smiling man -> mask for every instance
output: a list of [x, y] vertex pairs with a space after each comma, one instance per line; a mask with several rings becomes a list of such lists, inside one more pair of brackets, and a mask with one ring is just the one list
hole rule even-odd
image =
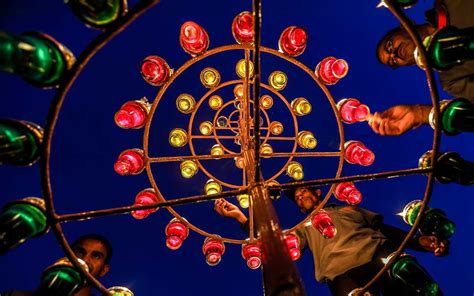
[[[407, 235], [405, 231], [383, 223], [383, 216], [355, 206], [328, 205], [324, 209], [330, 215], [337, 230], [336, 236], [330, 239], [326, 239], [310, 225], [306, 225], [298, 229], [296, 233], [300, 241], [300, 246], [302, 250], [309, 248], [313, 256], [315, 268], [315, 276], [317, 281], [327, 283], [332, 295], [341, 296], [347, 296], [351, 291], [368, 283], [383, 266], [382, 258], [385, 258], [394, 251]], [[310, 214], [320, 203], [321, 190], [303, 187], [293, 191], [285, 191], [286, 195], [295, 202], [303, 214]], [[420, 251], [433, 252], [436, 256], [445, 255], [448, 249], [448, 241], [439, 241], [435, 236], [418, 236], [410, 239], [406, 247]], [[396, 285], [390, 278], [386, 272], [370, 290], [376, 295], [417, 295], [412, 294], [398, 283]], [[215, 200], [214, 210], [222, 216], [236, 219], [248, 232], [248, 219], [237, 206], [223, 199]]]
[[[375, 133], [382, 135], [400, 135], [423, 124], [428, 124], [428, 115], [431, 109], [431, 105], [398, 105], [381, 112], [375, 112], [373, 117], [369, 124]], [[422, 39], [433, 34], [437, 31], [437, 23], [446, 22], [446, 25], [453, 26], [461, 29], [470, 27], [474, 27], [474, 1], [470, 0], [443, 0], [432, 10], [426, 15], [431, 15], [432, 21], [425, 24], [416, 26], [417, 31]], [[376, 50], [376, 55], [380, 63], [391, 67], [395, 69], [401, 66], [409, 66], [415, 64], [414, 54], [415, 48], [415, 44], [404, 29], [400, 28], [395, 28], [385, 34], [378, 44]], [[442, 88], [453, 97], [462, 97], [474, 102], [474, 60], [470, 60], [447, 70], [439, 73], [439, 78]], [[441, 20], [443, 15], [447, 15], [444, 21]]]

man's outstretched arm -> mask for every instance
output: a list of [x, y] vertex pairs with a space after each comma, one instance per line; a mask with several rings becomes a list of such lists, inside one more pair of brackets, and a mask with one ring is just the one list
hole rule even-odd
[[396, 105], [380, 113], [376, 111], [373, 116], [368, 122], [373, 131], [378, 134], [383, 135], [397, 136], [402, 134], [423, 124], [428, 124], [429, 120], [428, 119], [432, 106], [428, 105]]

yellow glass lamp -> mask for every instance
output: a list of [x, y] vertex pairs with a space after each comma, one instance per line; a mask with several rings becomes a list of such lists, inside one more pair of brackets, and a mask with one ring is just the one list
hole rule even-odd
[[287, 77], [285, 73], [281, 71], [275, 71], [271, 73], [269, 77], [269, 83], [275, 90], [280, 91], [284, 89], [287, 83]]
[[291, 107], [296, 115], [298, 116], [302, 116], [307, 115], [312, 111], [312, 107], [310, 103], [304, 98], [300, 97], [295, 99], [291, 102]]
[[304, 178], [304, 174], [303, 169], [301, 164], [295, 161], [291, 161], [288, 166], [286, 171], [287, 175], [294, 179], [295, 180], [301, 180]]
[[[245, 59], [240, 59], [236, 65], [236, 72], [239, 77], [243, 79], [245, 78], [246, 72], [246, 63]], [[254, 73], [254, 65], [252, 61], [249, 61], [249, 78], [253, 77]]]
[[266, 110], [269, 109], [273, 106], [273, 98], [269, 95], [263, 95], [260, 99], [260, 106], [261, 108]]
[[210, 154], [214, 156], [219, 156], [224, 154], [224, 151], [221, 145], [217, 144], [216, 144], [212, 146]]
[[241, 194], [237, 196], [237, 199], [241, 208], [248, 208], [250, 203], [249, 196], [248, 194]]
[[212, 95], [209, 99], [209, 105], [211, 109], [216, 110], [217, 110], [222, 107], [223, 103], [223, 99], [220, 96], [216, 95]]
[[271, 122], [270, 127], [269, 126], [271, 134], [276, 135], [280, 135], [283, 131], [283, 126], [280, 122], [276, 121], [272, 121], [274, 122]]
[[317, 141], [313, 134], [309, 131], [302, 131], [298, 133], [297, 141], [300, 147], [303, 148], [308, 149], [312, 149], [316, 148], [317, 144]]
[[209, 121], [205, 121], [200, 124], [199, 129], [201, 134], [207, 136], [211, 134], [213, 130], [213, 126], [211, 122]]
[[188, 139], [187, 134], [185, 130], [180, 128], [176, 128], [172, 130], [169, 135], [169, 143], [174, 147], [182, 147], [186, 145], [188, 141]]
[[218, 86], [221, 78], [219, 73], [216, 69], [209, 67], [204, 69], [203, 69], [200, 74], [200, 79], [202, 84], [207, 88], [212, 88]]
[[217, 194], [221, 192], [222, 189], [220, 184], [213, 180], [214, 179], [209, 179], [206, 183], [204, 189], [204, 190], [207, 196], [208, 195]]
[[194, 99], [191, 95], [183, 93], [184, 94], [180, 94], [176, 100], [176, 105], [178, 110], [182, 113], [187, 114], [192, 113], [195, 109], [196, 104]]
[[196, 162], [192, 160], [188, 160], [181, 162], [180, 167], [181, 173], [183, 177], [188, 179], [193, 177], [197, 173], [198, 169], [198, 166]]
[[270, 158], [273, 153], [273, 149], [271, 145], [267, 143], [260, 145], [260, 153], [263, 158]]

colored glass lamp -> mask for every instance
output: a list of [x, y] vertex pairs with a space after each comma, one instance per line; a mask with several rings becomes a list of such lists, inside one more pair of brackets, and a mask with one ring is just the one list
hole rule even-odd
[[119, 111], [115, 114], [114, 119], [117, 125], [122, 128], [127, 129], [137, 129], [141, 128], [145, 125], [147, 117], [151, 107], [151, 105], [146, 98], [141, 98], [143, 99], [133, 101], [129, 101], [122, 105]]
[[225, 250], [225, 246], [223, 242], [214, 238], [208, 237], [207, 237], [204, 242], [202, 249], [204, 255], [205, 255], [206, 259], [206, 263], [211, 266], [214, 266], [220, 263], [223, 254], [224, 254]]
[[[451, 182], [463, 185], [470, 185], [474, 184], [474, 163], [466, 160], [461, 157], [458, 153], [452, 152], [446, 152], [438, 155], [438, 164], [435, 171], [435, 179], [441, 183], [451, 183]], [[419, 161], [419, 168], [426, 168], [431, 167], [431, 154], [432, 154], [431, 150], [423, 154]]]
[[279, 51], [293, 57], [298, 56], [302, 54], [306, 48], [308, 38], [307, 33], [303, 28], [295, 26], [290, 26], [285, 29], [282, 33], [280, 37], [278, 45], [279, 45]]
[[295, 161], [291, 161], [288, 166], [286, 172], [286, 174], [295, 180], [301, 180], [304, 178], [304, 174], [303, 169], [301, 164]]
[[283, 124], [282, 126], [281, 122], [276, 121], [272, 121], [269, 127], [271, 134], [275, 135], [279, 135], [282, 134], [283, 130]]
[[212, 179], [209, 179], [206, 183], [204, 189], [206, 195], [218, 194], [219, 193], [222, 191], [222, 188], [220, 184]]
[[[420, 295], [433, 296], [438, 295], [439, 287], [424, 268], [420, 265], [418, 263], [414, 257], [404, 253], [397, 260], [391, 267], [389, 270], [390, 277], [399, 285], [403, 287], [404, 291], [409, 291], [410, 295]], [[389, 261], [393, 255], [392, 253], [387, 259]]]
[[262, 262], [262, 251], [259, 245], [260, 244], [256, 242], [256, 243], [249, 244], [251, 243], [243, 244], [242, 247], [242, 256], [245, 261], [246, 259], [247, 266], [251, 269], [256, 269], [260, 267]]
[[332, 238], [337, 234], [337, 230], [335, 226], [332, 221], [331, 217], [329, 215], [325, 210], [322, 209], [312, 217], [311, 221], [311, 225], [325, 238], [327, 239]]
[[192, 160], [185, 160], [187, 161], [183, 161], [180, 165], [180, 168], [181, 174], [183, 177], [188, 179], [193, 177], [198, 171], [198, 166], [196, 162]]
[[287, 82], [288, 81], [287, 76], [284, 72], [280, 71], [275, 71], [271, 73], [268, 79], [269, 85], [276, 90], [279, 91], [283, 90], [286, 86]]
[[214, 144], [216, 145], [213, 145], [211, 149], [210, 154], [215, 156], [219, 156], [224, 154], [224, 150], [222, 146], [218, 144]]
[[[462, 132], [474, 132], [474, 105], [469, 100], [462, 98], [459, 98], [451, 100], [445, 100], [440, 103], [440, 113], [441, 125], [442, 131], [448, 135], [454, 135], [458, 134]], [[434, 116], [435, 111], [433, 107], [429, 115], [429, 122], [431, 127], [435, 128], [435, 123], [436, 119]]]
[[[246, 62], [244, 59], [240, 59], [236, 65], [236, 72], [239, 77], [243, 79], [245, 78], [246, 74]], [[248, 61], [249, 65], [249, 78], [252, 78], [254, 74], [254, 66], [252, 61]]]
[[232, 23], [232, 33], [237, 43], [242, 44], [253, 44], [254, 40], [254, 29], [253, 31], [254, 20], [251, 12], [245, 11], [235, 17]]
[[318, 142], [317, 141], [313, 134], [309, 131], [303, 131], [299, 132], [297, 137], [297, 141], [300, 147], [306, 149], [315, 149], [317, 145]]
[[352, 124], [358, 122], [366, 121], [370, 114], [370, 110], [368, 106], [363, 104], [358, 100], [353, 98], [343, 99], [337, 103], [337, 107], [340, 113], [342, 121], [347, 124]]
[[189, 230], [186, 226], [186, 225], [176, 218], [173, 218], [168, 224], [165, 229], [166, 239], [166, 245], [169, 249], [174, 250], [175, 250], [179, 249], [182, 245], [184, 241], [188, 236], [189, 234]]
[[299, 238], [293, 233], [288, 233], [284, 235], [284, 237], [285, 243], [291, 259], [293, 260], [291, 261], [295, 261], [299, 259], [301, 255]]
[[202, 84], [207, 88], [213, 88], [218, 86], [220, 82], [221, 79], [220, 74], [216, 69], [209, 67], [204, 69], [203, 69], [200, 74], [200, 79]]
[[273, 149], [271, 145], [267, 143], [260, 145], [260, 153], [263, 159], [264, 158], [270, 158], [273, 153]]
[[134, 293], [129, 289], [125, 287], [119, 286], [116, 286], [108, 288], [108, 292], [112, 295], [110, 296], [134, 296]]
[[223, 99], [219, 96], [218, 95], [214, 95], [209, 98], [209, 107], [214, 110], [217, 110], [222, 107], [223, 103]]
[[[441, 239], [445, 239], [450, 238], [454, 234], [455, 230], [455, 226], [453, 222], [447, 218], [446, 214], [442, 210], [433, 208], [427, 208], [424, 214], [419, 223], [418, 226], [419, 231], [424, 235], [433, 235]], [[414, 200], [407, 204], [404, 208], [402, 214], [403, 219], [407, 224], [411, 226], [413, 225], [420, 210], [422, 204], [422, 200]]]
[[362, 195], [360, 191], [356, 188], [353, 182], [346, 182], [342, 183], [339, 183], [336, 187], [334, 191], [334, 194], [337, 199], [341, 201], [346, 202], [351, 205], [356, 205], [360, 203], [362, 199]]
[[0, 215], [0, 255], [4, 254], [11, 249], [31, 238], [38, 237], [48, 232], [49, 227], [46, 215], [46, 207], [43, 199], [32, 197], [22, 199], [11, 202], [5, 205]]
[[328, 57], [319, 62], [315, 70], [315, 75], [319, 78], [321, 82], [327, 85], [332, 85], [337, 83], [341, 79], [347, 75], [349, 67], [346, 61], [342, 59], [338, 59], [334, 57]]
[[41, 152], [40, 147], [43, 141], [43, 129], [37, 124], [25, 121], [4, 119], [0, 119], [0, 164], [8, 164], [21, 166], [32, 165], [39, 159]]
[[[40, 286], [35, 295], [61, 296], [68, 295], [73, 295], [85, 285], [86, 281], [85, 277], [77, 270], [67, 258], [61, 258], [43, 272], [41, 278]], [[89, 271], [88, 265], [81, 259], [77, 260], [86, 271]]]
[[362, 142], [358, 141], [349, 141], [344, 143], [345, 153], [345, 160], [349, 163], [354, 164], [358, 164], [363, 166], [367, 166], [371, 165], [374, 161], [375, 157], [374, 153], [365, 146]]
[[188, 114], [192, 113], [195, 109], [196, 108], [196, 104], [195, 100], [191, 95], [187, 94], [183, 93], [185, 94], [180, 94], [176, 100], [176, 104], [177, 108], [180, 112], [184, 114]]
[[160, 86], [166, 83], [169, 79], [173, 72], [172, 70], [164, 59], [158, 56], [148, 56], [142, 61], [141, 68], [141, 74], [143, 79], [148, 83], [153, 86]]
[[63, 81], [66, 74], [72, 67], [75, 62], [75, 58], [71, 51], [52, 37], [46, 34], [37, 32], [26, 33], [16, 36], [0, 31], [0, 70], [3, 71], [16, 74], [29, 83], [35, 86], [45, 88], [57, 87]]
[[184, 129], [178, 128], [174, 128], [170, 133], [169, 138], [169, 142], [171, 146], [176, 147], [182, 147], [186, 145], [188, 141], [188, 137], [186, 132]]
[[418, 0], [397, 0], [392, 2], [394, 3], [394, 4], [404, 9], [410, 8], [416, 4], [417, 4]]
[[209, 42], [209, 37], [207, 33], [203, 27], [196, 23], [191, 21], [186, 21], [181, 27], [180, 34], [180, 38], [179, 36], [181, 46], [187, 53], [194, 57], [205, 53], [209, 46], [210, 40]]
[[249, 195], [247, 194], [241, 194], [237, 196], [237, 199], [241, 208], [248, 208], [250, 203]]
[[[150, 204], [157, 203], [159, 200], [153, 188], [148, 188], [138, 193], [135, 199], [134, 205], [146, 205]], [[157, 208], [154, 208], [150, 209], [145, 209], [133, 211], [132, 210], [131, 215], [136, 219], [143, 219], [147, 217], [152, 213], [157, 211], [159, 209]]]
[[265, 110], [266, 110], [270, 109], [273, 105], [273, 98], [269, 95], [262, 95], [260, 99], [260, 107]]
[[[469, 60], [474, 59], [474, 27], [471, 27], [460, 29], [450, 26], [442, 28], [433, 35], [428, 37], [424, 40], [424, 44], [428, 53], [428, 57], [432, 63], [433, 68], [439, 71], [443, 71], [448, 70], [457, 65], [459, 65]], [[415, 53], [417, 63], [420, 67], [424, 68], [418, 52]]]
[[123, 176], [130, 175], [136, 175], [141, 173], [144, 169], [145, 165], [144, 154], [141, 149], [129, 149], [122, 152], [119, 156], [117, 160], [114, 165], [115, 172]]
[[290, 105], [292, 109], [297, 116], [303, 116], [307, 115], [312, 112], [312, 107], [310, 103], [309, 103], [307, 99], [303, 98], [300, 97], [293, 100]]
[[109, 25], [117, 20], [122, 16], [126, 14], [127, 10], [127, 0], [103, 0], [99, 1], [85, 0], [70, 0], [66, 2], [71, 8], [74, 14], [84, 23], [88, 26], [93, 28], [102, 30], [106, 29]]

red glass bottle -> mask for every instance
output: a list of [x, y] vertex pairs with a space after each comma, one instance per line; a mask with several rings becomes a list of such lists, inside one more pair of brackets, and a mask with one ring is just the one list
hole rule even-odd
[[256, 269], [260, 267], [261, 265], [261, 260], [262, 252], [260, 247], [258, 243], [254, 243], [252, 244], [243, 244], [242, 247], [242, 257], [246, 260], [247, 264], [247, 266], [251, 269]]
[[337, 103], [337, 107], [340, 112], [343, 123], [352, 124], [358, 122], [366, 121], [370, 113], [370, 110], [368, 106], [353, 98], [343, 99]]
[[156, 56], [147, 56], [143, 61], [141, 65], [141, 74], [144, 80], [151, 85], [156, 86], [160, 86], [164, 84], [168, 80], [172, 73], [172, 71], [166, 61], [160, 57]]
[[175, 250], [179, 249], [182, 245], [184, 240], [188, 237], [189, 233], [189, 229], [179, 220], [177, 218], [173, 218], [168, 224], [165, 229], [165, 233], [167, 238], [166, 241], [166, 245], [169, 249], [174, 250]]
[[144, 126], [151, 106], [145, 98], [141, 99], [142, 100], [129, 101], [122, 105], [119, 111], [116, 113], [114, 118], [117, 125], [122, 128], [127, 129], [136, 129], [140, 128]]
[[[138, 193], [135, 199], [135, 201], [134, 205], [146, 205], [158, 202], [158, 198], [156, 194], [152, 188], [148, 188]], [[136, 219], [142, 219], [146, 218], [150, 214], [158, 210], [158, 208], [154, 208], [150, 209], [138, 210], [132, 212], [131, 215]]]
[[348, 65], [346, 61], [342, 59], [338, 59], [334, 57], [327, 57], [320, 62], [317, 66], [315, 70], [316, 75], [324, 84], [328, 85], [332, 85], [336, 83], [347, 74], [349, 69]]
[[254, 41], [254, 31], [253, 27], [254, 23], [253, 15], [248, 11], [244, 11], [235, 17], [232, 24], [232, 32], [235, 39], [239, 44], [246, 43], [251, 45]]
[[345, 182], [337, 185], [334, 191], [334, 195], [338, 200], [346, 202], [351, 205], [355, 205], [360, 203], [362, 199], [362, 195], [360, 191], [356, 188], [353, 182]]
[[223, 242], [213, 238], [209, 237], [205, 239], [202, 249], [203, 253], [206, 257], [206, 263], [211, 266], [214, 266], [218, 264], [221, 260], [221, 258], [225, 251], [225, 246]]
[[143, 151], [140, 149], [129, 149], [122, 152], [119, 156], [117, 161], [115, 162], [114, 169], [117, 173], [123, 176], [126, 175], [135, 175], [140, 174], [143, 170], [145, 166], [144, 155]]
[[307, 37], [308, 39], [307, 33], [303, 28], [295, 26], [290, 26], [285, 29], [282, 33], [279, 40], [279, 47], [280, 51], [285, 53], [290, 56], [297, 56], [301, 55], [304, 51], [306, 47], [307, 43]]
[[288, 233], [284, 235], [284, 239], [290, 256], [293, 261], [295, 261], [299, 259], [301, 255], [299, 238], [293, 233]]
[[354, 164], [358, 164], [364, 166], [368, 166], [372, 164], [375, 160], [375, 156], [373, 152], [366, 147], [362, 142], [358, 141], [349, 141], [344, 144], [345, 150], [345, 158], [348, 163]]
[[334, 237], [337, 233], [337, 230], [335, 226], [332, 221], [331, 217], [329, 215], [325, 210], [321, 209], [317, 214], [312, 217], [311, 222], [312, 226], [321, 233], [322, 236], [327, 239]]
[[207, 50], [209, 46], [209, 38], [207, 33], [203, 27], [196, 23], [191, 21], [187, 21], [181, 26], [180, 35], [180, 43], [182, 48], [189, 54], [194, 57], [195, 56], [203, 54]]

